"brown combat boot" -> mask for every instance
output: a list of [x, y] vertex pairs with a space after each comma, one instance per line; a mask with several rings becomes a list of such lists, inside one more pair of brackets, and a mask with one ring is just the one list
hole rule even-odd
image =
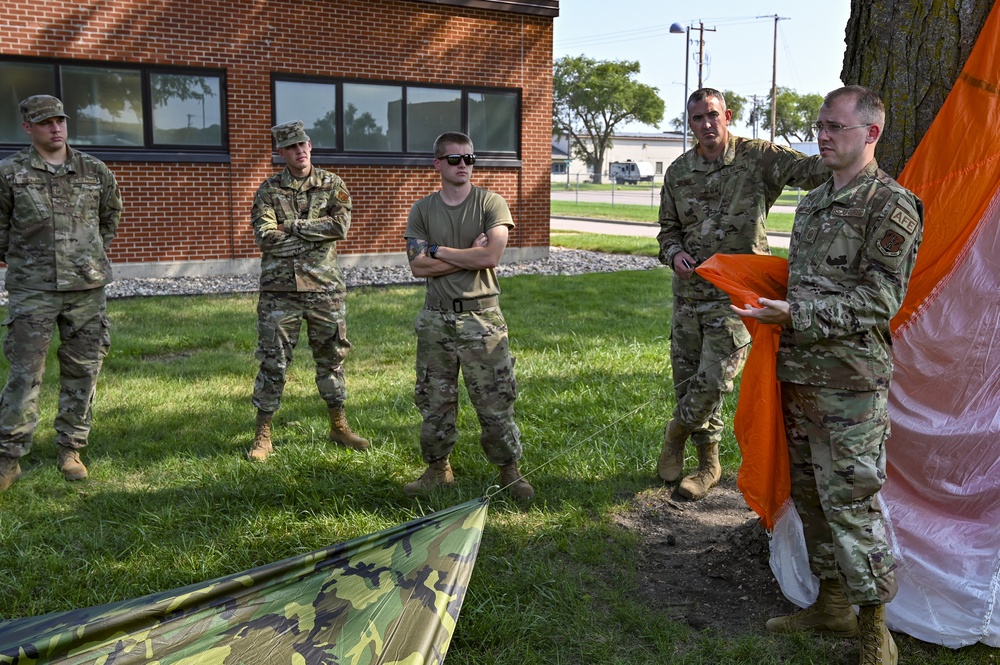
[[71, 481], [78, 481], [88, 478], [88, 470], [82, 461], [78, 450], [64, 446], [60, 446], [57, 465], [66, 480]]
[[334, 407], [329, 409], [330, 430], [329, 439], [339, 445], [345, 447], [360, 451], [368, 450], [370, 442], [354, 433], [347, 422], [344, 413], [343, 407]]
[[819, 594], [816, 600], [811, 606], [787, 616], [771, 618], [766, 623], [766, 629], [772, 633], [811, 632], [828, 634], [840, 637], [855, 637], [859, 635], [858, 620], [844, 592], [839, 580], [821, 580]]
[[247, 454], [248, 461], [264, 461], [273, 453], [273, 447], [271, 439], [271, 424], [273, 416], [273, 412], [267, 412], [259, 409], [256, 416], [255, 433], [252, 447]]
[[516, 499], [521, 500], [529, 500], [533, 499], [535, 495], [535, 491], [531, 485], [524, 479], [519, 470], [517, 461], [500, 467], [500, 481], [501, 487], [506, 487], [510, 495]]
[[718, 482], [721, 476], [721, 467], [718, 454], [718, 443], [702, 444], [697, 447], [699, 464], [698, 469], [695, 473], [684, 478], [677, 489], [681, 495], [690, 500], [699, 500], [705, 497]]
[[445, 458], [431, 462], [423, 474], [416, 480], [409, 483], [404, 486], [403, 491], [407, 496], [414, 496], [428, 490], [438, 487], [446, 487], [454, 485], [455, 481], [449, 460], [446, 456]]
[[683, 469], [685, 445], [691, 431], [675, 419], [671, 419], [664, 428], [664, 441], [657, 465], [657, 472], [659, 477], [666, 482], [674, 482], [679, 479]]
[[884, 604], [868, 605], [859, 607], [858, 625], [861, 639], [859, 665], [898, 665], [898, 654], [896, 645], [885, 623], [886, 608]]
[[21, 474], [21, 470], [19, 464], [19, 458], [4, 456], [0, 458], [0, 491], [6, 491], [14, 482], [18, 480]]

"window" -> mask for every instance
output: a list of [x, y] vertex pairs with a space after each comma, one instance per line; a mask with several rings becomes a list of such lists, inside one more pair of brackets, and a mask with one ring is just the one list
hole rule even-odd
[[345, 102], [344, 113], [345, 151], [402, 152], [402, 118], [401, 109], [404, 89], [400, 86], [391, 86], [345, 83], [342, 88]]
[[663, 173], [663, 162], [661, 161], [656, 161], [655, 164], [655, 174], [658, 175], [662, 175]]
[[486, 152], [517, 152], [517, 98], [511, 94], [469, 93], [469, 128], [470, 136], [475, 136], [476, 149]]
[[436, 136], [446, 131], [458, 130], [468, 134], [473, 140], [477, 154], [502, 159], [515, 159], [519, 151], [520, 123], [520, 92], [511, 90], [491, 90], [363, 81], [348, 81], [275, 75], [273, 79], [273, 122], [277, 124], [294, 120], [302, 120], [312, 141], [314, 156], [333, 158], [337, 155], [371, 158], [384, 157], [430, 156]]
[[566, 161], [553, 161], [551, 165], [551, 173], [554, 175], [563, 175], [567, 174], [568, 167]]
[[337, 96], [335, 87], [324, 84], [299, 81], [277, 81], [275, 85], [275, 96], [277, 120], [275, 125], [291, 120], [301, 120], [314, 148], [328, 148], [335, 149], [337, 145], [337, 125], [335, 112]]
[[31, 95], [50, 94], [61, 98], [68, 117], [68, 142], [73, 145], [129, 151], [223, 151], [226, 146], [223, 73], [194, 70], [174, 70], [157, 67], [120, 67], [101, 64], [0, 61], [0, 80], [4, 81], [5, 98], [15, 105], [11, 112], [4, 112], [0, 121], [0, 143], [28, 143], [16, 104]]

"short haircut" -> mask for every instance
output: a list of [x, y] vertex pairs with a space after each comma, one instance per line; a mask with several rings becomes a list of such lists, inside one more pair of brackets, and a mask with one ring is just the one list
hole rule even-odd
[[439, 158], [444, 156], [444, 146], [452, 144], [468, 144], [474, 153], [474, 147], [471, 138], [464, 133], [452, 131], [443, 133], [436, 138], [433, 147], [435, 158]]
[[688, 106], [700, 102], [709, 97], [717, 98], [721, 103], [723, 110], [727, 108], [724, 94], [719, 90], [712, 88], [704, 87], [693, 92], [689, 97], [687, 103]]
[[824, 97], [824, 105], [829, 106], [835, 101], [843, 97], [852, 97], [855, 102], [855, 111], [861, 121], [867, 124], [877, 125], [883, 128], [885, 120], [885, 106], [880, 96], [866, 87], [858, 85], [850, 85], [833, 90]]

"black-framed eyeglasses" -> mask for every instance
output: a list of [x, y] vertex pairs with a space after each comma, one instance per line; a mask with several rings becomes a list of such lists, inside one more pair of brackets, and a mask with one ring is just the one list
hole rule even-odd
[[449, 155], [444, 155], [439, 158], [446, 160], [448, 164], [453, 166], [458, 165], [462, 160], [467, 165], [472, 165], [476, 163], [476, 154], [447, 154]]
[[817, 135], [825, 130], [830, 134], [835, 134], [845, 130], [871, 126], [871, 123], [860, 124], [849, 126], [845, 126], [838, 123], [834, 123], [814, 122], [811, 126]]

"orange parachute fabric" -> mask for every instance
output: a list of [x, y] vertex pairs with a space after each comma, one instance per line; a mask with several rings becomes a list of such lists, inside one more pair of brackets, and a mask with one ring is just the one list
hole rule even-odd
[[[780, 326], [762, 324], [754, 320], [743, 318], [753, 342], [742, 377], [733, 430], [743, 456], [737, 482], [746, 502], [758, 514], [766, 530], [773, 530], [782, 508], [790, 494], [789, 462], [781, 409], [780, 385], [776, 377], [776, 363]], [[774, 256], [715, 254], [696, 269], [700, 276], [726, 292], [734, 304], [743, 309], [748, 303], [756, 307], [758, 298], [784, 299], [787, 291], [788, 264], [786, 259]]]

